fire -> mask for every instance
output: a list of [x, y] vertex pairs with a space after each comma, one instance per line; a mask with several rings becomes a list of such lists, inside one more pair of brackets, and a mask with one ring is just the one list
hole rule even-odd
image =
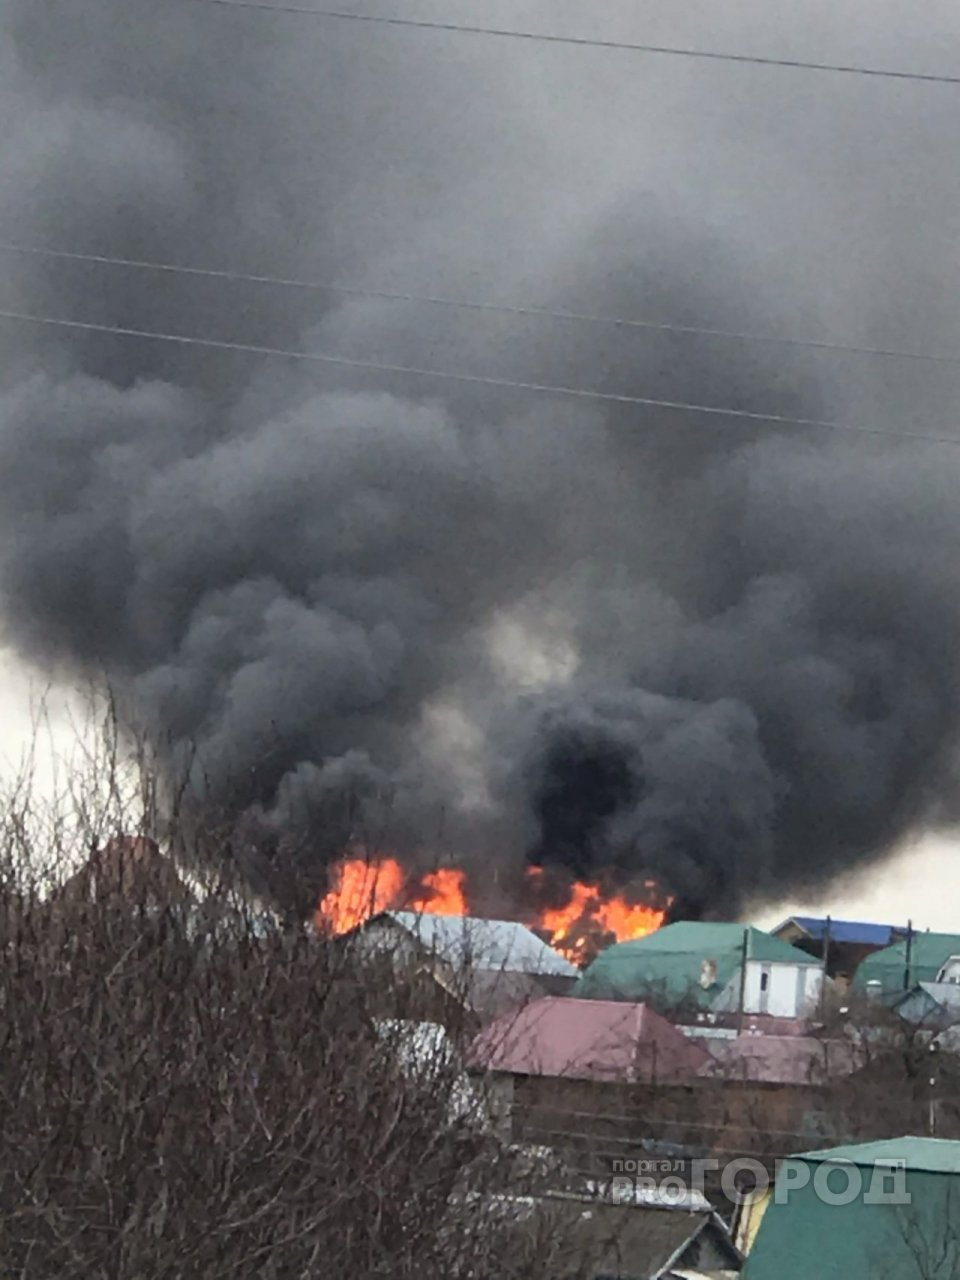
[[339, 934], [354, 928], [367, 918], [391, 907], [402, 893], [406, 879], [403, 869], [397, 861], [390, 858], [375, 862], [364, 858], [354, 858], [342, 861], [337, 867], [335, 885], [321, 901], [317, 911], [317, 923]]
[[[336, 867], [333, 886], [320, 902], [316, 915], [317, 924], [337, 934], [349, 931], [373, 915], [390, 908], [447, 916], [469, 916], [466, 872], [448, 866], [415, 878], [410, 876], [398, 860], [388, 857], [377, 860], [356, 856], [342, 860]], [[600, 884], [573, 882], [565, 905], [540, 907], [528, 913], [525, 923], [547, 936], [552, 946], [573, 961], [581, 964], [603, 940], [625, 941], [645, 936], [665, 924], [669, 903], [658, 906], [657, 885], [647, 881], [648, 902], [639, 903], [606, 892]], [[528, 873], [531, 884], [536, 885], [544, 875], [540, 867], [531, 867]]]
[[316, 913], [317, 923], [337, 934], [349, 931], [373, 915], [394, 907], [422, 913], [452, 916], [469, 915], [465, 889], [465, 872], [451, 868], [441, 868], [425, 875], [411, 888], [407, 872], [396, 859], [388, 857], [378, 860], [358, 857], [343, 860], [336, 868], [334, 885], [321, 901]]
[[465, 916], [469, 914], [465, 891], [465, 872], [450, 868], [442, 868], [435, 872], [425, 875], [421, 881], [427, 893], [409, 904], [412, 911], [446, 916]]
[[[644, 937], [661, 927], [666, 921], [669, 902], [663, 908], [643, 903], [633, 903], [620, 896], [605, 896], [600, 885], [574, 882], [570, 889], [569, 901], [563, 907], [547, 907], [542, 910], [539, 924], [550, 936], [551, 945], [574, 962], [581, 962], [586, 959], [598, 935], [608, 935], [618, 942]], [[531, 879], [537, 880], [542, 874], [541, 868], [530, 868]], [[656, 891], [656, 885], [652, 882], [646, 882], [646, 889]]]

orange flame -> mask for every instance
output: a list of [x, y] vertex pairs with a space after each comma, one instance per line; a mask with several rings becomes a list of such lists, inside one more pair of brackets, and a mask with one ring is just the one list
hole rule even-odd
[[[573, 882], [568, 903], [560, 908], [543, 908], [539, 924], [550, 936], [550, 944], [573, 962], [580, 963], [587, 958], [598, 935], [610, 935], [618, 942], [644, 937], [661, 927], [666, 921], [669, 902], [663, 908], [641, 903], [633, 903], [619, 896], [605, 897], [599, 885]], [[542, 875], [541, 868], [530, 868], [530, 875], [535, 879]], [[646, 888], [656, 890], [654, 882], [647, 882]]]
[[442, 868], [435, 872], [425, 875], [421, 881], [428, 893], [410, 903], [410, 909], [417, 912], [448, 916], [467, 916], [469, 912], [465, 891], [465, 875], [463, 871], [451, 868]]
[[369, 917], [394, 905], [403, 890], [406, 876], [399, 863], [390, 858], [375, 862], [362, 858], [346, 859], [337, 866], [335, 885], [320, 902], [316, 915], [317, 925], [339, 934], [354, 928]]
[[[450, 916], [469, 916], [466, 876], [462, 870], [446, 867], [424, 875], [411, 889], [410, 879], [399, 861], [388, 857], [376, 861], [362, 857], [344, 859], [336, 868], [333, 886], [320, 902], [316, 915], [317, 926], [338, 934], [351, 930], [376, 913], [395, 907], [423, 913]], [[564, 906], [543, 908], [526, 922], [547, 935], [551, 945], [574, 962], [582, 964], [603, 937], [624, 941], [645, 936], [665, 924], [669, 902], [664, 907], [632, 902], [620, 896], [607, 896], [600, 885], [576, 882], [571, 886], [569, 900]], [[535, 882], [543, 873], [539, 867], [529, 868], [530, 879]], [[646, 886], [655, 902], [657, 885], [649, 881]]]
[[451, 868], [442, 868], [423, 876], [418, 885], [419, 891], [411, 901], [405, 891], [408, 887], [408, 877], [401, 864], [395, 859], [387, 857], [376, 861], [361, 857], [342, 860], [336, 868], [334, 885], [321, 901], [316, 914], [316, 924], [337, 934], [349, 931], [373, 915], [392, 908], [402, 908], [422, 913], [452, 916], [469, 915], [466, 897], [465, 872]]

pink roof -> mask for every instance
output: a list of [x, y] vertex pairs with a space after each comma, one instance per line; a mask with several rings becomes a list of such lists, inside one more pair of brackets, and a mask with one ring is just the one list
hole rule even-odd
[[656, 1081], [693, 1078], [710, 1056], [704, 1047], [688, 1038], [645, 1004], [546, 996], [500, 1018], [485, 1029], [474, 1042], [469, 1055], [471, 1066], [499, 1072], [608, 1081]]
[[710, 1059], [700, 1071], [701, 1076], [725, 1080], [790, 1085], [821, 1084], [832, 1078], [850, 1074], [865, 1064], [860, 1047], [846, 1040], [822, 1040], [811, 1037], [774, 1035], [743, 1035], [731, 1040], [709, 1040]]

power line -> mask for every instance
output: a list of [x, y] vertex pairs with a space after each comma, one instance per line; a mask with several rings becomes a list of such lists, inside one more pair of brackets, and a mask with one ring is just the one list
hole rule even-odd
[[0, 318], [19, 323], [110, 335], [254, 355], [298, 360], [346, 368], [459, 383], [553, 395], [581, 400], [694, 413], [736, 421], [803, 427], [895, 439], [907, 439], [960, 446], [960, 438], [916, 431], [890, 431], [858, 424], [795, 417], [564, 386], [374, 361], [326, 353], [298, 351], [262, 345], [187, 336], [0, 309]]
[[512, 305], [426, 294], [341, 285], [328, 282], [127, 258], [4, 242], [0, 242], [0, 252], [55, 260], [80, 262], [235, 282], [301, 289], [364, 299], [410, 303], [477, 312], [560, 320], [622, 328], [716, 338], [742, 342], [752, 342], [850, 354], [948, 364], [960, 364], [960, 356], [786, 337], [712, 327], [705, 327], [552, 308], [540, 304]]
[[654, 55], [813, 71], [960, 86], [960, 76], [866, 67], [848, 64], [719, 52], [678, 46], [662, 45], [605, 38], [567, 35], [394, 16], [369, 14], [288, 4], [272, 4], [262, 0], [181, 0], [188, 3], [316, 17], [332, 20], [542, 43], [636, 52]]

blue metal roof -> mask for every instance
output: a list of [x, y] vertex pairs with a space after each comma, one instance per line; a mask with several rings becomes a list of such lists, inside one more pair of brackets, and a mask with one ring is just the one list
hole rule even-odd
[[[856, 922], [831, 919], [829, 923], [831, 942], [858, 944], [886, 947], [894, 940], [894, 934], [906, 934], [906, 926], [896, 926], [866, 922]], [[796, 916], [789, 918], [813, 938], [820, 940], [824, 938], [827, 928], [827, 919], [803, 916]]]

